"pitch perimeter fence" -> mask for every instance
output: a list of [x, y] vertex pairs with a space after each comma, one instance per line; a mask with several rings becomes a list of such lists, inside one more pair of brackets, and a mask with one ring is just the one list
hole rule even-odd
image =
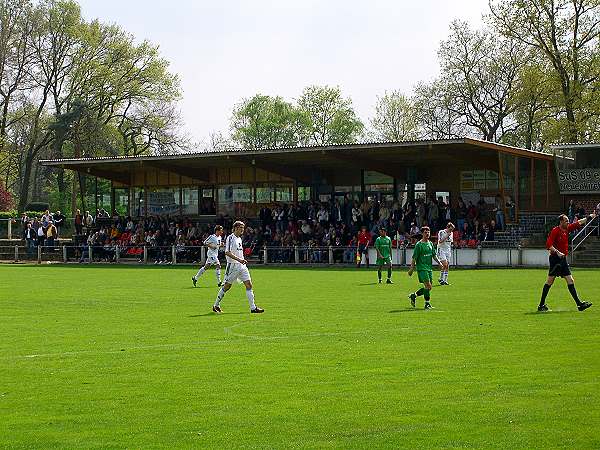
[[[54, 263], [74, 263], [89, 264], [93, 263], [159, 265], [190, 264], [205, 264], [207, 248], [203, 246], [134, 246], [60, 245], [51, 246], [18, 245], [0, 246], [0, 260], [5, 262]], [[316, 247], [294, 246], [292, 247], [266, 247], [252, 250], [248, 249], [245, 257], [252, 265], [295, 266], [324, 266], [335, 267], [352, 266], [357, 264], [356, 247]], [[547, 267], [547, 250], [537, 248], [479, 248], [457, 248], [452, 250], [451, 266], [460, 267]], [[393, 248], [392, 253], [392, 264], [397, 267], [410, 265], [413, 248]], [[377, 255], [375, 249], [370, 248], [366, 255], [361, 255], [361, 264], [367, 264], [367, 254], [371, 266], [376, 263]]]

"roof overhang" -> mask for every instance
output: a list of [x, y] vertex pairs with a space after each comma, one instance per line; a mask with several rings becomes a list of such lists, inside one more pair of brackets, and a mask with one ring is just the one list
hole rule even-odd
[[385, 174], [396, 175], [408, 167], [425, 168], [435, 165], [440, 166], [464, 165], [476, 161], [497, 161], [498, 154], [505, 154], [543, 160], [554, 160], [554, 155], [470, 138], [456, 139], [395, 142], [383, 142], [269, 149], [256, 151], [236, 150], [178, 154], [161, 156], [109, 157], [47, 160], [41, 161], [42, 165], [73, 170], [125, 184], [129, 184], [131, 172], [145, 168], [159, 169], [195, 179], [201, 182], [208, 179], [208, 170], [225, 167], [234, 168], [255, 167], [300, 181], [311, 180], [311, 172], [315, 170], [337, 170], [362, 169], [378, 171]]

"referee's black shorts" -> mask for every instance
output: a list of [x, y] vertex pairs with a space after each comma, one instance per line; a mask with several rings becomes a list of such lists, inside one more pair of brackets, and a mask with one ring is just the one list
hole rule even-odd
[[560, 257], [555, 254], [551, 254], [549, 257], [549, 276], [560, 277], [565, 277], [571, 275], [571, 272], [566, 257]]

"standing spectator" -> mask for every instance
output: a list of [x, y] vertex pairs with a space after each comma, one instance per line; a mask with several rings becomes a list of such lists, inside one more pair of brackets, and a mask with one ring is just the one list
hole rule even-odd
[[465, 221], [466, 221], [468, 213], [467, 208], [462, 198], [463, 197], [459, 197], [458, 204], [456, 211], [456, 218], [457, 222], [458, 230], [461, 231], [463, 230]]
[[572, 198], [569, 202], [568, 209], [568, 215], [569, 223], [571, 223], [574, 221], [576, 213], [576, 205], [574, 200]]
[[580, 220], [586, 217], [586, 212], [583, 206], [579, 203], [577, 203], [576, 212], [577, 210], [576, 217], [579, 221]]
[[88, 232], [91, 230], [94, 224], [94, 219], [92, 215], [91, 215], [89, 211], [86, 211], [85, 214], [85, 225]]
[[504, 214], [503, 203], [502, 198], [500, 194], [495, 195], [495, 209], [494, 207], [495, 215], [495, 219], [497, 226], [500, 231], [504, 230], [505, 225]]
[[413, 245], [415, 245], [419, 236], [420, 232], [420, 228], [418, 226], [415, 222], [413, 222], [409, 231], [410, 243]]
[[43, 222], [40, 221], [39, 224], [37, 231], [38, 245], [39, 246], [43, 246], [46, 238], [44, 229]]
[[55, 244], [55, 240], [58, 236], [58, 231], [52, 220], [50, 220], [49, 223], [48, 228], [46, 232], [46, 245], [52, 248]]
[[36, 231], [32, 228], [32, 225], [29, 221], [26, 225], [26, 228], [24, 233], [24, 237], [26, 242], [27, 248], [27, 255], [32, 256], [35, 246], [37, 235]]
[[50, 210], [46, 210], [42, 216], [42, 223], [45, 229], [47, 228], [50, 221], [51, 219], [52, 221], [52, 214], [48, 211]]
[[336, 224], [338, 224], [342, 222], [342, 210], [341, 208], [338, 200], [336, 200], [332, 203], [330, 211], [330, 216], [331, 223]]
[[83, 231], [84, 219], [84, 218], [79, 209], [77, 209], [76, 212], [74, 220], [76, 233], [77, 235], [81, 235]]
[[432, 231], [437, 231], [439, 215], [439, 209], [438, 204], [434, 197], [432, 196], [429, 201], [429, 204], [427, 221], [433, 229]]
[[61, 235], [61, 229], [65, 224], [66, 216], [63, 214], [58, 209], [54, 215], [54, 219], [53, 221], [56, 228], [57, 233], [57, 237]]
[[361, 214], [360, 205], [355, 201], [351, 211], [351, 223], [353, 227], [358, 228], [360, 225]]
[[348, 226], [353, 222], [353, 215], [354, 203], [352, 199], [350, 194], [347, 194], [344, 201], [343, 208], [343, 219], [344, 223]]
[[424, 203], [420, 198], [417, 202], [416, 211], [416, 226], [420, 228], [425, 220], [426, 216], [425, 204]]
[[379, 211], [379, 217], [380, 223], [383, 227], [387, 227], [389, 222], [390, 216], [391, 216], [390, 211], [385, 202], [383, 202], [381, 207]]
[[329, 220], [329, 212], [325, 209], [323, 205], [322, 204], [317, 214], [317, 221], [322, 225], [320, 226], [325, 226], [328, 224]]
[[27, 226], [30, 222], [30, 221], [26, 213], [22, 213], [21, 220], [22, 232], [24, 233], [27, 229], [28, 228]]

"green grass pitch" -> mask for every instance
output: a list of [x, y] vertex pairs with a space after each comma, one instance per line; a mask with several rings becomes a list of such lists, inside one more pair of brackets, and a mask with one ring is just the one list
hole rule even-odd
[[557, 280], [547, 300], [554, 312], [543, 314], [534, 313], [545, 276], [544, 270], [476, 270], [450, 271], [451, 287], [433, 287], [432, 296], [433, 311], [422, 311], [422, 296], [413, 311], [406, 296], [417, 287], [416, 278], [395, 270], [394, 285], [376, 285], [376, 271], [251, 268], [258, 304], [267, 310], [264, 315], [249, 315], [243, 285], [234, 285], [222, 303], [224, 314], [217, 317], [210, 310], [217, 291], [212, 271], [193, 288], [190, 279], [197, 268], [150, 267], [0, 266], [0, 448], [336, 448], [600, 448], [600, 278], [595, 270], [573, 269], [581, 298], [598, 302], [589, 311], [578, 312], [562, 280]]

